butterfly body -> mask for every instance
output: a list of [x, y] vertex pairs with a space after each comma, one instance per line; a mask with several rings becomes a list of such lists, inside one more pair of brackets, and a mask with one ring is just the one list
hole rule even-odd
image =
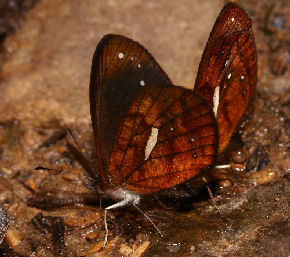
[[102, 192], [102, 195], [104, 195], [117, 202], [117, 203], [110, 206], [106, 208], [107, 210], [125, 206], [128, 205], [137, 205], [140, 203], [141, 197], [140, 195], [129, 191], [120, 187], [111, 187], [107, 188], [106, 188], [104, 192]]
[[96, 149], [98, 160], [96, 171], [90, 171], [91, 177], [97, 181], [104, 192], [109, 188], [124, 189], [123, 195], [127, 195], [126, 191], [136, 194], [146, 194], [165, 190], [193, 178], [214, 164], [218, 154], [225, 148], [240, 118], [243, 114], [255, 89], [256, 81], [256, 55], [250, 19], [242, 8], [233, 3], [229, 3], [223, 9], [211, 33], [200, 64], [194, 90], [185, 89], [174, 85], [160, 66], [146, 49], [138, 43], [128, 38], [118, 35], [106, 35], [100, 42], [94, 54], [91, 73], [90, 90], [91, 115], [96, 143]]
[[211, 33], [199, 67], [194, 90], [187, 89], [175, 86], [160, 66], [146, 49], [138, 43], [124, 36], [110, 34], [105, 36], [97, 46], [92, 63], [90, 83], [90, 108], [96, 146], [97, 162], [96, 169], [87, 164], [89, 176], [96, 182], [97, 192], [118, 202], [106, 208], [106, 210], [129, 205], [137, 206], [141, 199], [142, 195], [169, 190], [176, 190], [180, 184], [194, 180], [215, 164], [218, 154], [222, 152], [229, 141], [234, 130], [245, 110], [254, 92], [256, 84], [257, 62], [251, 22], [245, 11], [234, 3], [228, 3], [221, 12]]

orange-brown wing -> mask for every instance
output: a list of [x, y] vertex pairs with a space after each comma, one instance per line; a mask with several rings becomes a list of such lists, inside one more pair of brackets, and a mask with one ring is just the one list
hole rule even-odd
[[167, 85], [171, 84], [170, 80], [148, 51], [138, 43], [123, 36], [115, 35], [106, 35], [99, 43], [94, 54], [91, 71], [90, 86], [90, 100], [91, 116], [96, 144], [96, 150], [98, 158], [98, 169], [104, 181], [107, 181], [107, 172], [111, 153], [117, 131], [134, 99], [135, 99], [141, 90], [156, 84], [160, 84]]
[[246, 109], [250, 99], [254, 93], [257, 79], [257, 59], [251, 23], [251, 21], [246, 12], [240, 7], [234, 3], [228, 3], [221, 12], [213, 28], [204, 51], [197, 76], [195, 86], [195, 90], [208, 101], [214, 110], [216, 115], [219, 131], [219, 153], [223, 150], [229, 141], [236, 126]]
[[212, 164], [216, 156], [217, 150], [217, 128], [215, 119], [211, 107], [194, 91], [175, 86], [158, 85], [149, 87], [140, 93], [131, 106], [118, 132], [112, 153], [109, 171], [112, 183], [116, 185], [134, 192], [145, 194], [154, 192], [174, 186], [183, 182], [193, 177]]

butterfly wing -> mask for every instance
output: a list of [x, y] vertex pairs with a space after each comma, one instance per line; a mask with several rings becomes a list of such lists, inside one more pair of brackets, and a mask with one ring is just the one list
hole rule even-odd
[[111, 154], [117, 132], [130, 106], [141, 90], [156, 84], [171, 85], [169, 78], [147, 50], [142, 46], [136, 42], [123, 36], [115, 35], [106, 35], [100, 42], [96, 49], [93, 57], [90, 82], [90, 107], [92, 123], [95, 137], [99, 171], [104, 181], [107, 179], [107, 172]]
[[141, 193], [150, 193], [159, 191], [179, 184], [193, 177], [199, 173], [205, 168], [212, 164], [216, 156], [217, 150], [217, 128], [215, 118], [211, 109], [206, 101], [193, 91], [179, 87], [168, 85], [155, 85], [142, 90], [133, 102], [117, 134], [114, 147], [112, 152], [109, 172], [113, 183], [134, 192]]
[[223, 150], [229, 141], [236, 126], [246, 109], [250, 99], [254, 93], [257, 80], [257, 58], [252, 28], [251, 21], [246, 12], [240, 7], [234, 3], [228, 3], [221, 12], [215, 24], [211, 33], [202, 57], [195, 84], [195, 90], [203, 97], [207, 100], [214, 110], [217, 120], [219, 131], [219, 153]]

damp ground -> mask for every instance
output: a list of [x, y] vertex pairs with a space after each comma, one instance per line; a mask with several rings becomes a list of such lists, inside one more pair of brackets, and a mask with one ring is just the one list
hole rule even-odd
[[[7, 223], [0, 227], [0, 240], [6, 234], [1, 247], [1, 255], [12, 256], [198, 256], [289, 256], [289, 206], [290, 133], [289, 122], [290, 112], [289, 61], [289, 4], [286, 0], [274, 1], [238, 1], [249, 13], [253, 20], [258, 56], [258, 85], [256, 94], [240, 126], [240, 133], [244, 146], [229, 156], [232, 168], [223, 171], [230, 176], [230, 180], [224, 180], [211, 186], [215, 199], [215, 204], [205, 190], [185, 202], [172, 201], [165, 204], [151, 196], [141, 206], [163, 233], [163, 239], [145, 218], [133, 208], [122, 208], [108, 213], [109, 241], [107, 247], [101, 252], [97, 251], [103, 245], [104, 233], [103, 211], [99, 207], [99, 198], [88, 188], [84, 171], [66, 147], [67, 140], [66, 129], [71, 127], [83, 149], [90, 158], [95, 159], [92, 131], [90, 122], [88, 88], [91, 59], [97, 44], [104, 34], [113, 33], [129, 36], [144, 45], [154, 56], [175, 84], [192, 88], [201, 55], [210, 31], [219, 12], [223, 5], [223, 1], [202, 1], [184, 0], [176, 2], [166, 1], [93, 1], [53, 1], [31, 1], [17, 10], [18, 1], [10, 1], [3, 19], [6, 23], [1, 27], [0, 118], [0, 193], [1, 221], [8, 222], [3, 210], [10, 216], [10, 226], [6, 233]], [[58, 174], [34, 169], [39, 165], [74, 172]]]

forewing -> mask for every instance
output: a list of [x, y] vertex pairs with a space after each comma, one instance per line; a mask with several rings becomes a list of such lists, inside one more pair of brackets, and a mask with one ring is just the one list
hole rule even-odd
[[103, 180], [107, 180], [106, 172], [108, 168], [110, 157], [117, 131], [133, 101], [142, 89], [150, 87], [154, 84], [171, 85], [170, 80], [148, 51], [142, 46], [136, 42], [123, 36], [115, 35], [106, 35], [99, 43], [94, 54], [92, 65], [90, 83], [90, 96], [91, 116], [96, 144], [96, 148], [98, 159], [98, 167], [103, 178]]
[[213, 28], [203, 54], [196, 80], [195, 86], [195, 90], [209, 102], [216, 114], [219, 131], [219, 153], [223, 150], [229, 141], [234, 130], [241, 117], [244, 113], [251, 98], [255, 90], [257, 78], [257, 59], [251, 23], [251, 21], [246, 12], [240, 7], [234, 3], [228, 3], [221, 12]]
[[217, 129], [214, 115], [211, 108], [198, 94], [193, 91], [179, 87], [162, 85], [157, 85], [148, 88], [141, 92], [135, 100], [129, 110], [122, 125], [119, 129], [112, 153], [109, 171], [112, 178], [112, 183], [123, 188], [139, 193], [151, 193], [174, 186], [193, 177], [212, 164], [216, 156], [217, 148]]

